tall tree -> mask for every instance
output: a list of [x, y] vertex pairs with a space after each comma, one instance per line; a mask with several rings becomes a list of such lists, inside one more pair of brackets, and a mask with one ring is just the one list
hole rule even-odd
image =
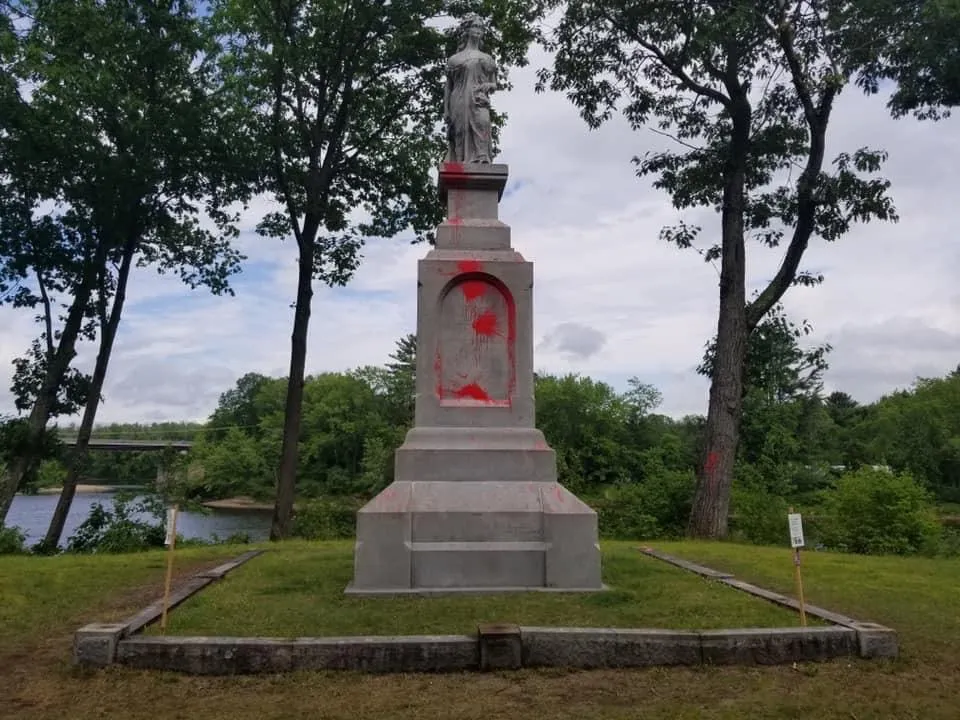
[[[766, 3], [743, 0], [652, 0], [641, 3], [541, 0], [544, 11], [563, 7], [562, 16], [545, 41], [555, 54], [552, 70], [541, 70], [539, 87], [565, 92], [591, 127], [597, 127], [620, 110], [635, 129], [650, 126], [674, 139], [677, 148], [633, 158], [639, 176], [656, 175], [654, 186], [669, 193], [676, 208], [713, 208], [719, 215], [718, 241], [701, 250], [708, 261], [720, 261], [720, 290], [716, 346], [703, 450], [689, 532], [699, 537], [725, 537], [739, 426], [748, 336], [792, 285], [819, 281], [799, 267], [811, 239], [837, 240], [854, 222], [895, 218], [885, 180], [870, 176], [879, 169], [885, 154], [867, 149], [838, 155], [830, 168], [826, 155], [826, 136], [835, 98], [856, 72], [862, 59], [849, 51], [839, 30], [849, 25], [849, 3], [824, 0]], [[752, 302], [746, 298], [746, 240], [777, 249], [785, 244], [778, 270]], [[662, 238], [686, 249], [698, 242], [700, 227], [683, 222], [662, 231]]]
[[[358, 265], [362, 243], [366, 237], [391, 237], [410, 228], [419, 240], [428, 238], [441, 216], [430, 173], [442, 155], [443, 139], [438, 122], [442, 105], [442, 74], [448, 39], [433, 22], [441, 16], [462, 13], [461, 4], [439, 0], [419, 0], [336, 2], [325, 0], [218, 0], [213, 5], [223, 42], [222, 68], [234, 107], [248, 109], [247, 126], [266, 154], [255, 161], [265, 169], [258, 189], [269, 194], [282, 209], [267, 216], [259, 226], [264, 235], [295, 238], [298, 252], [298, 275], [282, 445], [271, 539], [282, 539], [290, 535], [298, 461], [308, 332], [314, 279], [330, 285], [345, 285]], [[512, 1], [492, 3], [509, 20], [511, 7], [523, 5]], [[526, 50], [524, 41], [511, 46], [514, 57]]]
[[[240, 196], [233, 191], [247, 186], [235, 177], [231, 144], [242, 144], [243, 138], [226, 132], [206, 63], [209, 47], [191, 0], [100, 2], [93, 0], [53, 0], [27, 3], [32, 21], [21, 42], [21, 56], [15, 70], [19, 81], [32, 87], [19, 98], [20, 114], [10, 132], [11, 142], [24, 155], [32, 154], [33, 163], [22, 165], [13, 181], [36, 188], [36, 199], [65, 207], [70, 226], [93, 256], [92, 271], [92, 309], [99, 345], [85, 409], [63, 490], [44, 542], [49, 548], [57, 545], [88, 445], [133, 267], [152, 265], [161, 272], [174, 271], [191, 287], [207, 286], [215, 293], [229, 292], [228, 277], [237, 270], [240, 256], [229, 244], [235, 232], [224, 206]], [[203, 223], [205, 214], [215, 228]]]
[[238, 379], [235, 386], [220, 395], [218, 405], [209, 419], [208, 427], [214, 430], [212, 434], [214, 438], [223, 439], [228, 430], [236, 429], [254, 437], [259, 437], [260, 433], [259, 425], [261, 417], [256, 401], [258, 393], [272, 379], [259, 373], [249, 372]]
[[417, 338], [416, 333], [410, 333], [398, 339], [395, 351], [389, 355], [390, 362], [386, 363], [386, 367], [390, 386], [389, 393], [397, 411], [396, 422], [405, 426], [413, 422], [415, 410], [416, 388], [416, 360]]
[[[0, 305], [40, 310], [37, 318], [44, 330], [25, 356], [16, 360], [13, 388], [18, 411], [31, 410], [26, 421], [17, 423], [17, 452], [9, 455], [0, 480], [0, 522], [5, 517], [16, 492], [50, 449], [50, 438], [44, 437], [49, 419], [58, 415], [73, 413], [84, 401], [87, 379], [70, 367], [78, 339], [90, 336], [89, 315], [94, 284], [95, 247], [77, 232], [77, 216], [68, 209], [53, 208], [41, 213], [38, 205], [45, 196], [42, 154], [29, 136], [35, 115], [23, 96], [24, 35], [30, 24], [29, 8], [22, 3], [11, 1], [0, 7]], [[58, 140], [53, 137], [39, 137], [48, 151]], [[61, 305], [67, 314], [59, 316]]]

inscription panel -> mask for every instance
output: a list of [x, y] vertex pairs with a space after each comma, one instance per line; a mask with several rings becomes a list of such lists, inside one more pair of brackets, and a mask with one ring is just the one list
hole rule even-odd
[[515, 338], [515, 307], [508, 290], [489, 275], [469, 274], [456, 278], [440, 300], [440, 332], [436, 358], [437, 394], [443, 404], [493, 406], [509, 405], [515, 382], [514, 350]]

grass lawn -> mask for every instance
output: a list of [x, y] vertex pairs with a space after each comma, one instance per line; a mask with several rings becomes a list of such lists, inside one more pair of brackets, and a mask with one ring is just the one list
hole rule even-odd
[[[863, 720], [870, 718], [958, 718], [960, 701], [960, 561], [858, 557], [824, 553], [805, 554], [804, 577], [808, 599], [831, 609], [889, 625], [899, 630], [903, 657], [895, 662], [844, 660], [796, 667], [688, 668], [577, 672], [537, 671], [497, 674], [374, 676], [333, 673], [309, 673], [260, 677], [212, 678], [112, 669], [95, 672], [78, 671], [68, 665], [72, 630], [84, 622], [112, 618], [137, 610], [163, 587], [162, 553], [111, 558], [0, 558], [0, 683], [0, 719], [97, 718], [168, 720], [183, 718], [227, 718], [234, 720], [309, 718], [378, 719], [464, 718], [468, 720], [634, 718], [837, 718]], [[737, 574], [739, 578], [784, 591], [792, 589], [792, 569], [788, 550], [734, 544], [654, 543], [654, 547]], [[186, 551], [179, 562], [183, 571], [247, 549], [236, 547]], [[629, 557], [628, 546], [610, 545], [609, 573], [617, 573], [619, 548]], [[240, 569], [235, 583], [254, 581], [243, 578]], [[245, 567], [254, 572], [260, 559]], [[290, 601], [301, 602], [291, 589]]]
[[360, 598], [344, 596], [344, 588], [353, 576], [353, 543], [298, 543], [261, 555], [230, 574], [223, 582], [208, 588], [181, 605], [169, 618], [168, 633], [179, 635], [229, 635], [277, 637], [415, 634], [472, 634], [480, 622], [509, 622], [525, 625], [707, 629], [730, 627], [778, 627], [799, 625], [798, 614], [645, 556], [636, 550], [636, 543], [604, 543], [603, 578], [612, 590], [595, 594], [536, 593], [424, 598]]

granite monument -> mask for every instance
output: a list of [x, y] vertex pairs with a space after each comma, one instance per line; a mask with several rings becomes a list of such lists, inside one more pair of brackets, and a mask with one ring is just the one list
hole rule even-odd
[[394, 482], [358, 511], [353, 582], [346, 588], [349, 595], [522, 590], [592, 591], [602, 589], [596, 513], [557, 481], [556, 456], [535, 424], [533, 369], [533, 266], [511, 247], [511, 229], [497, 216], [508, 173], [507, 165], [492, 163], [489, 94], [496, 86], [497, 69], [493, 58], [479, 49], [485, 26], [475, 14], [459, 24], [460, 50], [448, 60], [444, 110], [449, 146], [439, 170], [439, 195], [446, 208], [446, 219], [437, 229], [436, 244], [418, 264], [418, 314], [415, 425], [396, 452]]

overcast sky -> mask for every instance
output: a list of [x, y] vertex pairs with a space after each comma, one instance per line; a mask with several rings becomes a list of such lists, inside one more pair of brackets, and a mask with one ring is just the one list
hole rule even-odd
[[[667, 196], [634, 175], [630, 157], [664, 145], [664, 139], [648, 131], [633, 132], [619, 119], [591, 132], [563, 96], [533, 93], [536, 57], [530, 67], [513, 74], [514, 90], [494, 96], [496, 106], [510, 114], [497, 161], [510, 165], [510, 185], [501, 205], [501, 219], [512, 226], [513, 246], [535, 263], [535, 367], [546, 372], [587, 374], [624, 389], [630, 375], [657, 386], [664, 395], [661, 411], [673, 415], [706, 412], [707, 382], [693, 371], [716, 324], [718, 273], [691, 251], [681, 251], [658, 240], [660, 228], [683, 217], [703, 224], [707, 235], [719, 232], [717, 215], [682, 215], [673, 209]], [[839, 99], [828, 137], [828, 156], [866, 145], [890, 151], [886, 168], [901, 222], [860, 226], [836, 244], [813, 240], [802, 267], [827, 276], [823, 286], [790, 289], [784, 304], [794, 320], [808, 319], [816, 329], [809, 342], [833, 344], [826, 389], [842, 389], [864, 403], [911, 384], [917, 376], [940, 376], [960, 364], [960, 245], [957, 241], [957, 214], [960, 189], [960, 125], [956, 119], [934, 124], [888, 118], [882, 98], [866, 98], [849, 88]], [[251, 208], [239, 245], [248, 258], [245, 272], [234, 281], [236, 297], [217, 298], [147, 270], [135, 270], [97, 421], [204, 420], [240, 375], [253, 371], [275, 376], [286, 375], [296, 282], [296, 244], [257, 237], [252, 228], [267, 206], [262, 203]], [[367, 245], [364, 264], [346, 289], [316, 288], [309, 340], [308, 373], [384, 363], [399, 337], [415, 330], [417, 260], [428, 250], [400, 238]], [[30, 311], [0, 309], [0, 414], [14, 409], [8, 389], [13, 358], [22, 353], [39, 330]], [[779, 252], [750, 245], [747, 258], [750, 288], [766, 283], [779, 261]], [[93, 348], [82, 349], [80, 366], [92, 368]]]

